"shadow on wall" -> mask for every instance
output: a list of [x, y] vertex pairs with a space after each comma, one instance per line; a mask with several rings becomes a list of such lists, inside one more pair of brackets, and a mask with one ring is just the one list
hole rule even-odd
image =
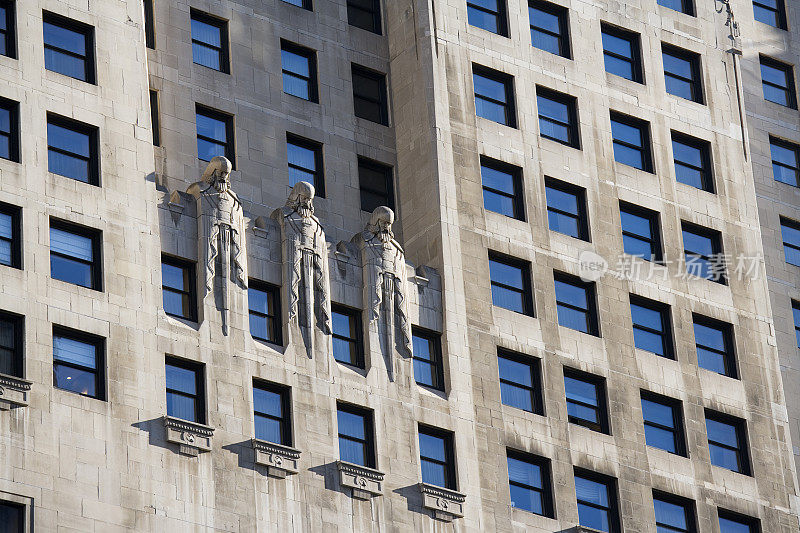
[[164, 427], [164, 420], [162, 416], [158, 418], [134, 423], [131, 426], [140, 430], [148, 433], [149, 439], [149, 445], [163, 448], [172, 451], [176, 451], [176, 446], [166, 441], [166, 433]]
[[350, 489], [341, 486], [339, 480], [339, 471], [336, 462], [331, 462], [329, 463], [309, 468], [308, 470], [324, 478], [325, 489], [335, 491], [350, 496]]

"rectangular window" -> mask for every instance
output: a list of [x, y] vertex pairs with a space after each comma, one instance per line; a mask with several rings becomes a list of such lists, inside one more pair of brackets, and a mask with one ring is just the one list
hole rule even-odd
[[333, 357], [336, 361], [362, 368], [364, 367], [363, 343], [362, 336], [361, 311], [345, 307], [341, 305], [333, 304], [331, 309], [332, 319]]
[[673, 343], [671, 327], [670, 310], [668, 305], [631, 294], [629, 295], [634, 337], [634, 343], [636, 348], [650, 352], [662, 357], [674, 359], [673, 350]]
[[311, 11], [312, 9], [312, 0], [282, 0], [282, 1], [291, 5], [305, 9]]
[[294, 186], [297, 182], [304, 181], [311, 183], [315, 189], [315, 197], [325, 197], [325, 189], [322, 150], [322, 144], [287, 133], [287, 154], [289, 181], [289, 186]]
[[440, 336], [433, 332], [416, 327], [412, 327], [413, 366], [415, 381], [419, 384], [439, 390], [444, 390], [444, 381], [443, 362]]
[[455, 490], [456, 485], [455, 459], [452, 433], [440, 429], [419, 425], [419, 436], [420, 456], [422, 479], [423, 483]]
[[520, 220], [524, 220], [524, 207], [521, 176], [522, 170], [518, 167], [513, 166], [481, 156], [481, 173], [484, 207], [487, 210], [495, 212]]
[[787, 22], [785, 5], [784, 0], [753, 0], [754, 18], [758, 21], [780, 29], [787, 29]]
[[506, 350], [498, 349], [498, 365], [501, 397], [501, 401], [505, 405], [541, 415], [543, 414], [543, 408], [540, 369], [540, 363], [538, 359], [511, 352]]
[[261, 440], [287, 446], [292, 446], [291, 410], [290, 389], [285, 386], [263, 381], [254, 380], [253, 385], [255, 438]]
[[225, 156], [235, 168], [235, 158], [233, 128], [233, 117], [200, 105], [196, 105], [196, 123], [198, 158], [203, 161], [209, 161], [216, 156]]
[[580, 149], [579, 129], [577, 111], [577, 101], [575, 97], [537, 86], [536, 90], [540, 135], [545, 138], [558, 142], [565, 145]]
[[379, 35], [382, 33], [381, 24], [380, 0], [347, 0], [347, 13], [349, 25], [357, 27]]
[[530, 266], [528, 262], [489, 252], [489, 271], [493, 305], [533, 317], [533, 303], [531, 283]]
[[154, 9], [153, 0], [143, 0], [144, 20], [145, 43], [147, 48], [155, 49], [155, 32]]
[[173, 417], [205, 425], [206, 414], [205, 401], [204, 372], [202, 364], [175, 358], [167, 357], [165, 361], [166, 387], [167, 415]]
[[698, 363], [699, 367], [727, 376], [737, 378], [735, 358], [733, 332], [731, 324], [718, 321], [699, 315], [693, 315], [693, 325]]
[[774, 180], [800, 188], [800, 148], [798, 145], [777, 139], [770, 136], [770, 144], [773, 174]]
[[588, 471], [575, 468], [575, 486], [579, 517], [579, 524], [597, 531], [612, 533], [620, 532], [618, 511], [617, 506], [616, 481], [612, 478]]
[[696, 533], [694, 502], [693, 501], [657, 491], [653, 491], [654, 508], [656, 521], [656, 528], [658, 533]]
[[792, 309], [794, 328], [795, 328], [796, 342], [799, 349], [800, 347], [800, 302], [792, 299]]
[[96, 127], [48, 113], [47, 118], [48, 166], [49, 172], [86, 183], [99, 186], [98, 131]]
[[0, 311], [0, 375], [6, 375], [20, 378], [24, 377], [23, 345], [24, 338], [23, 336], [24, 320], [21, 316]]
[[547, 459], [530, 454], [508, 449], [507, 454], [507, 463], [511, 502], [512, 507], [525, 510], [536, 514], [552, 518], [554, 518], [552, 489], [550, 482], [550, 465]]
[[503, 36], [508, 36], [505, 0], [467, 0], [467, 11], [469, 24]]
[[[259, 340], [279, 345], [282, 345], [282, 323], [279, 287], [250, 279], [248, 286], [249, 326], [252, 337]], [[180, 288], [175, 293], [175, 307], [177, 311], [177, 295], [181, 298], [181, 310], [183, 310], [185, 292]], [[183, 276], [179, 279], [181, 287], [186, 287]], [[180, 273], [185, 275], [185, 270]], [[176, 276], [175, 281], [179, 281]]]
[[102, 276], [101, 267], [101, 238], [99, 232], [59, 221], [51, 220], [50, 229], [50, 257], [51, 277], [60, 280], [96, 290], [102, 290], [101, 283]]
[[516, 119], [514, 107], [513, 78], [506, 74], [473, 64], [473, 80], [476, 112], [477, 116], [512, 127], [516, 127]]
[[568, 418], [570, 423], [586, 427], [594, 431], [609, 434], [608, 416], [606, 404], [605, 380], [601, 377], [564, 367], [565, 390]]
[[385, 206], [395, 210], [394, 200], [392, 167], [360, 157], [358, 159], [358, 167], [361, 210], [372, 213], [376, 207]]
[[2, 203], [0, 203], [0, 265], [9, 266], [13, 268], [22, 268], [21, 239], [21, 209], [17, 207]]
[[316, 53], [312, 50], [281, 40], [281, 56], [283, 87], [284, 93], [313, 102], [318, 102], [317, 74]]
[[191, 9], [191, 31], [193, 63], [225, 73], [229, 73], [228, 28], [228, 22], [213, 16]]
[[192, 321], [196, 320], [197, 312], [195, 266], [192, 262], [162, 255], [162, 287], [164, 311], [168, 315]]
[[706, 410], [706, 425], [711, 464], [750, 476], [749, 458], [747, 453], [745, 421], [741, 419], [720, 413]]
[[585, 189], [553, 178], [545, 177], [545, 189], [549, 230], [561, 233], [586, 241], [590, 240], [588, 217], [586, 206]]
[[43, 16], [43, 26], [45, 62], [45, 69], [55, 72], [83, 81], [94, 84], [95, 80], [94, 49], [94, 31], [93, 27], [65, 17], [45, 12]]
[[568, 9], [551, 3], [537, 0], [531, 0], [528, 5], [531, 40], [533, 46], [540, 49], [570, 59], [569, 27], [568, 22]]
[[6, 533], [25, 533], [26, 529], [25, 519], [25, 506], [18, 503], [0, 500], [0, 524], [3, 524], [5, 529]]
[[685, 436], [683, 426], [683, 419], [680, 401], [654, 394], [642, 390], [641, 401], [645, 434], [645, 439], [647, 446], [658, 448], [677, 455], [686, 456]]
[[20, 162], [19, 140], [19, 103], [11, 100], [0, 98], [0, 158], [16, 162]]
[[15, 4], [14, 0], [2, 0], [0, 3], [0, 55], [6, 56], [14, 59], [17, 57], [16, 50], [16, 32], [15, 9]]
[[694, 17], [694, 9], [693, 0], [657, 0], [657, 4], [674, 10]]
[[564, 273], [554, 272], [554, 279], [558, 319], [559, 325], [592, 335], [599, 336], [599, 332], [594, 283], [584, 282], [578, 278]]
[[703, 103], [702, 87], [700, 69], [700, 55], [662, 43], [662, 54], [666, 87], [668, 93], [699, 103]]
[[720, 533], [761, 533], [760, 522], [754, 518], [721, 509], [718, 509], [718, 514]]
[[58, 327], [53, 327], [53, 387], [98, 399], [104, 399], [104, 385], [105, 363], [104, 357], [105, 341], [100, 337]]
[[793, 68], [792, 66], [762, 55], [760, 58], [760, 66], [764, 98], [769, 101], [794, 109], [798, 108], [797, 107]]
[[658, 262], [663, 260], [659, 224], [659, 213], [631, 204], [620, 202], [620, 208], [623, 249], [626, 254], [637, 256], [647, 261]]
[[686, 268], [688, 274], [706, 279], [722, 284], [726, 284], [726, 264], [722, 248], [721, 234], [717, 231], [687, 223], [682, 221], [682, 230]]
[[650, 141], [649, 123], [632, 117], [613, 112], [611, 112], [611, 124], [614, 158], [617, 162], [648, 172], [653, 172]]
[[639, 34], [625, 30], [603, 23], [601, 27], [601, 36], [603, 48], [605, 70], [609, 73], [639, 83], [643, 83], [643, 73], [640, 48], [640, 38]]
[[150, 90], [149, 93], [150, 113], [151, 117], [151, 124], [153, 136], [153, 142], [154, 146], [161, 146], [160, 134], [159, 103], [158, 92], [154, 90]]
[[352, 64], [352, 73], [354, 112], [355, 116], [383, 125], [388, 125], [388, 112], [386, 82], [386, 75]]
[[711, 161], [711, 150], [709, 142], [672, 131], [671, 135], [674, 165], [677, 182], [695, 187], [702, 190], [713, 193], [714, 189]]
[[786, 262], [796, 266], [800, 266], [800, 223], [780, 216], [782, 237], [785, 257]]
[[354, 406], [342, 404], [337, 404], [337, 417], [338, 437], [340, 460], [370, 468], [376, 468], [376, 462], [374, 444], [373, 415], [372, 411]]

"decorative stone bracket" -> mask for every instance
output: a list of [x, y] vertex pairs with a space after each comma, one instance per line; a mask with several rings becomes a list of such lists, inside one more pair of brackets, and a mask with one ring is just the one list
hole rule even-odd
[[377, 470], [347, 462], [342, 461], [338, 461], [337, 464], [340, 474], [340, 485], [351, 488], [353, 497], [362, 500], [368, 500], [374, 496], [378, 496], [382, 494], [383, 490], [383, 481], [385, 474]]
[[9, 410], [14, 407], [26, 407], [29, 403], [29, 392], [33, 382], [24, 379], [2, 374], [0, 374], [0, 411]]
[[257, 439], [252, 439], [252, 446], [255, 452], [255, 463], [264, 466], [268, 468], [267, 474], [272, 477], [280, 478], [284, 478], [289, 475], [298, 473], [298, 463], [301, 453], [299, 450], [286, 446], [268, 442]]
[[196, 457], [201, 452], [207, 452], [211, 450], [212, 446], [212, 436], [215, 428], [201, 424], [168, 416], [163, 417], [166, 433], [166, 440], [171, 443], [178, 444], [180, 453], [186, 455]]
[[423, 507], [432, 510], [434, 514], [434, 518], [449, 522], [456, 518], [464, 517], [463, 504], [467, 496], [453, 490], [424, 483], [419, 483], [419, 487], [423, 497]]

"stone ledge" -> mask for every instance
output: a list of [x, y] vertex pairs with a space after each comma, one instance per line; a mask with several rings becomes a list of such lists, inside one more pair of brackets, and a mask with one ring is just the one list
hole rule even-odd
[[424, 483], [419, 483], [419, 487], [423, 497], [423, 507], [432, 510], [436, 519], [449, 522], [456, 518], [464, 517], [463, 505], [466, 495], [453, 490]]
[[4, 374], [0, 374], [0, 411], [4, 411], [16, 407], [24, 407], [29, 405], [29, 392], [33, 382], [24, 379]]
[[378, 496], [382, 494], [383, 490], [383, 482], [385, 474], [377, 470], [347, 462], [341, 460], [337, 462], [337, 466], [340, 473], [340, 485], [351, 488], [353, 497], [359, 499], [368, 500], [374, 496]]
[[212, 448], [212, 436], [215, 429], [209, 426], [169, 416], [164, 416], [163, 419], [166, 432], [166, 440], [171, 443], [178, 444], [180, 453], [189, 456], [197, 456], [201, 452], [209, 452]]
[[272, 477], [280, 478], [284, 478], [289, 475], [298, 473], [298, 464], [301, 453], [299, 450], [290, 447], [253, 438], [251, 441], [255, 454], [255, 463], [264, 466], [268, 468], [267, 474]]

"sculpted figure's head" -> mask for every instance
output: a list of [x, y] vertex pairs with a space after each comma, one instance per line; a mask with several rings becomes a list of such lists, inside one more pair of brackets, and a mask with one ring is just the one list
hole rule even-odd
[[297, 211], [303, 216], [308, 216], [313, 215], [314, 210], [313, 203], [313, 199], [315, 195], [315, 187], [309, 183], [304, 181], [300, 181], [295, 184], [292, 189], [285, 205], [292, 208]]
[[232, 164], [228, 159], [223, 156], [216, 156], [212, 158], [202, 176], [203, 181], [213, 186], [219, 192], [223, 192], [230, 189], [230, 174], [232, 170]]
[[379, 206], [373, 211], [366, 229], [380, 238], [384, 242], [390, 242], [394, 237], [392, 230], [392, 226], [395, 216], [393, 211], [388, 206]]

